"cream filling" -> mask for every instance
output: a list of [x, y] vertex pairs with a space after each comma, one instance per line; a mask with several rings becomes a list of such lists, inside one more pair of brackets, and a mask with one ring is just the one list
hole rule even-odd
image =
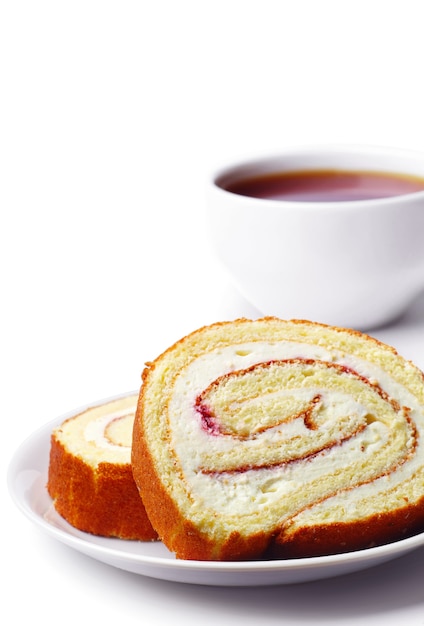
[[81, 458], [89, 464], [96, 465], [101, 462], [128, 464], [131, 460], [131, 454], [132, 434], [137, 397], [139, 397], [135, 395], [121, 398], [106, 404], [93, 407], [68, 419], [59, 427], [55, 431], [55, 436], [60, 440], [70, 453]]
[[[351, 486], [361, 485], [360, 489], [353, 489], [348, 496], [354, 501], [370, 494], [378, 495], [401, 481], [407, 481], [420, 468], [423, 443], [420, 437], [417, 453], [391, 473], [374, 480], [384, 462], [385, 450], [393, 437], [392, 429], [402, 428], [403, 418], [399, 415], [397, 424], [388, 425], [378, 420], [371, 422], [359, 433], [310, 458], [306, 470], [304, 462], [285, 463], [270, 470], [266, 468], [232, 473], [203, 473], [201, 468], [208, 464], [213, 456], [232, 453], [238, 445], [242, 467], [243, 453], [249, 448], [265, 448], [276, 440], [285, 441], [308, 434], [303, 421], [298, 420], [269, 429], [253, 440], [240, 443], [229, 437], [212, 435], [204, 430], [194, 405], [196, 397], [216, 379], [226, 373], [247, 368], [259, 362], [296, 358], [320, 360], [347, 366], [366, 378], [377, 381], [381, 388], [401, 405], [409, 407], [412, 419], [420, 431], [424, 431], [424, 420], [422, 408], [415, 396], [376, 365], [348, 354], [343, 354], [321, 346], [288, 341], [275, 343], [253, 342], [215, 350], [194, 360], [177, 376], [169, 405], [169, 431], [175, 452], [185, 478], [189, 497], [193, 497], [192, 516], [203, 515], [207, 508], [236, 519], [243, 515], [259, 516], [262, 508], [275, 511], [275, 515], [290, 515], [312, 505], [317, 494], [331, 498], [334, 505], [339, 490], [342, 498], [346, 490], [346, 476], [351, 475]], [[332, 407], [329, 425], [337, 436], [337, 423], [346, 415], [359, 423], [369, 412], [368, 406], [339, 391], [327, 391], [319, 387], [294, 391], [307, 402], [317, 393], [321, 394], [325, 404]], [[411, 444], [405, 433], [404, 447]], [[341, 487], [338, 478], [343, 472], [344, 477]], [[378, 457], [378, 468], [373, 468]], [[270, 524], [276, 523], [277, 519], [271, 519]]]
[[[127, 424], [123, 418], [129, 418], [127, 409], [107, 415], [102, 416], [88, 423], [84, 430], [84, 437], [87, 443], [93, 443], [97, 447], [116, 451], [131, 447], [132, 428], [127, 428], [133, 424]], [[107, 432], [112, 430], [113, 425], [117, 426], [114, 432]], [[134, 417], [131, 415], [132, 421]]]

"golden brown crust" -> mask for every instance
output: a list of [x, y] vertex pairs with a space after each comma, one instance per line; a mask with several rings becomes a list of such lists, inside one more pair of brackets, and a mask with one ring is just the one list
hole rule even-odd
[[52, 434], [47, 489], [59, 514], [77, 529], [100, 536], [147, 541], [157, 539], [157, 535], [149, 520], [134, 481], [130, 464], [100, 463], [95, 470], [80, 458], [68, 452], [60, 441]]
[[408, 506], [389, 512], [377, 514], [351, 524], [341, 523], [323, 524], [312, 527], [300, 528], [287, 537], [283, 532], [275, 538], [270, 550], [269, 556], [273, 558], [300, 558], [334, 554], [365, 549], [397, 541], [424, 531], [424, 497], [412, 506]]

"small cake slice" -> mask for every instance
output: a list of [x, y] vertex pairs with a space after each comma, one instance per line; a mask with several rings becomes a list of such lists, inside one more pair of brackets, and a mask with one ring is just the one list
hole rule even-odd
[[132, 450], [133, 473], [150, 520], [164, 543], [179, 559], [228, 560], [307, 557], [351, 551], [390, 542], [424, 530], [424, 373], [388, 346], [360, 332], [305, 321], [265, 318], [254, 321], [243, 319], [206, 326], [181, 339], [145, 368], [135, 420]]
[[94, 406], [66, 420], [52, 432], [47, 489], [59, 514], [77, 529], [101, 536], [146, 541], [158, 538], [148, 518], [132, 475], [131, 462], [131, 444], [137, 393]]

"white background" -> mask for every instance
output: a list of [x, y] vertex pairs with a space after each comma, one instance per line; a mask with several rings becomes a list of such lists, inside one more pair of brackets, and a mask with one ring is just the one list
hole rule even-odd
[[[25, 437], [51, 419], [85, 403], [138, 388], [143, 363], [201, 324], [257, 313], [237, 296], [210, 254], [204, 223], [204, 190], [210, 171], [226, 161], [304, 143], [366, 143], [424, 150], [424, 8], [421, 1], [244, 0], [66, 1], [3, 0], [0, 6], [0, 136], [1, 387], [2, 407], [1, 463], [4, 478], [12, 453]], [[164, 619], [175, 625], [219, 622], [247, 624], [424, 624], [424, 550], [386, 566], [335, 580], [288, 587], [258, 589], [227, 589], [191, 586], [148, 579], [103, 565], [43, 536], [12, 504], [4, 479], [1, 564], [3, 573], [2, 612], [12, 625], [35, 619], [46, 624], [136, 624]], [[424, 303], [421, 297], [401, 321], [374, 332], [424, 369]]]

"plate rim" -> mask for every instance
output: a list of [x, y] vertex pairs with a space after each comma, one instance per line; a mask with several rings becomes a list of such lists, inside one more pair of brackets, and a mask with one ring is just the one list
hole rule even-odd
[[[102, 545], [110, 541], [117, 542], [125, 540], [95, 536], [72, 527], [59, 515], [65, 527], [69, 526], [72, 533], [51, 523], [24, 499], [17, 489], [16, 484], [20, 474], [25, 471], [34, 471], [38, 473], [37, 480], [41, 477], [47, 478], [48, 464], [48, 455], [41, 460], [39, 467], [31, 467], [27, 452], [43, 445], [48, 446], [52, 429], [67, 419], [89, 408], [126, 397], [139, 395], [137, 390], [131, 390], [82, 405], [47, 422], [37, 428], [23, 440], [13, 453], [7, 469], [7, 483], [10, 496], [19, 510], [33, 523], [54, 538], [69, 546], [94, 558], [109, 556], [128, 563], [160, 567], [173, 571], [206, 572], [212, 574], [225, 572], [229, 574], [275, 574], [292, 573], [315, 569], [319, 570], [346, 565], [350, 565], [356, 568], [349, 571], [355, 571], [398, 558], [424, 545], [424, 532], [390, 543], [365, 549], [330, 555], [292, 559], [240, 561], [206, 561], [177, 559], [170, 553], [169, 557], [139, 554], [120, 550], [114, 546]], [[51, 500], [45, 484], [41, 487], [43, 496]], [[164, 576], [154, 576], [158, 578], [170, 579]], [[312, 576], [309, 580], [321, 578]], [[34, 489], [35, 477], [31, 484]], [[145, 542], [150, 544], [159, 542]]]

